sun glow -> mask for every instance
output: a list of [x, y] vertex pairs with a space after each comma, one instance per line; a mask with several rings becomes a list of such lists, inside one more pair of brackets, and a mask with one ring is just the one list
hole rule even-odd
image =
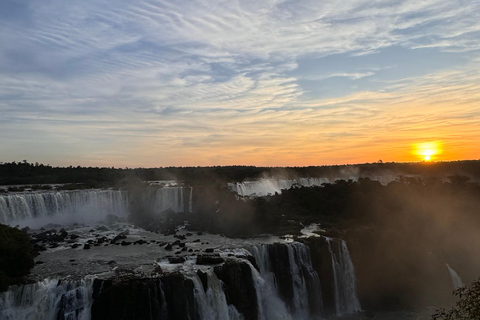
[[423, 143], [419, 143], [415, 145], [414, 145], [413, 149], [414, 153], [418, 156], [424, 161], [431, 161], [435, 159], [438, 155], [442, 153], [442, 144], [439, 142], [427, 142]]

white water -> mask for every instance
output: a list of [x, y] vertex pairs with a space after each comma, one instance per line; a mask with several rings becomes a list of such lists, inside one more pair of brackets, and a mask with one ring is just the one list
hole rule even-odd
[[205, 291], [200, 279], [195, 273], [191, 278], [194, 283], [194, 293], [196, 306], [199, 310], [200, 318], [203, 320], [236, 320], [241, 318], [234, 306], [228, 305], [223, 290], [221, 281], [217, 277], [211, 269], [206, 271], [208, 279], [208, 289]]
[[[310, 315], [309, 302], [313, 300], [320, 304], [318, 309], [323, 311], [320, 281], [318, 275], [313, 269], [310, 258], [310, 253], [308, 247], [303, 244], [296, 242], [287, 245], [289, 265], [293, 289], [293, 301], [290, 301], [292, 308], [287, 307], [286, 302], [280, 298], [276, 284], [275, 276], [271, 268], [271, 261], [268, 249], [268, 245], [258, 245], [250, 247], [249, 250], [255, 259], [260, 270], [260, 273], [252, 267], [252, 273], [254, 277], [254, 282], [259, 300], [259, 319], [266, 320], [286, 319], [305, 320], [319, 318], [321, 315]], [[313, 288], [312, 292], [316, 297], [309, 297], [309, 292], [307, 288], [307, 283]]]
[[186, 199], [185, 196], [185, 192], [188, 192], [188, 208], [189, 212], [193, 211], [192, 205], [193, 191], [192, 187], [184, 188], [186, 187], [165, 187], [157, 189], [155, 196], [154, 209], [155, 212], [159, 213], [169, 209], [173, 210], [175, 212], [185, 212], [185, 203]]
[[59, 319], [78, 320], [86, 320], [90, 319], [90, 313], [93, 280], [65, 281], [60, 281], [57, 279], [46, 279], [46, 280], [32, 284], [20, 286], [13, 286], [7, 292], [0, 294], [0, 319], [5, 320], [55, 320]]
[[276, 179], [262, 179], [254, 181], [247, 181], [232, 183], [228, 183], [228, 188], [232, 191], [236, 193], [241, 196], [261, 196], [272, 195], [276, 193], [281, 193], [285, 189], [290, 189], [296, 186], [302, 186], [307, 187], [316, 186], [320, 186], [324, 183], [328, 183], [329, 182], [328, 178], [301, 178], [299, 179], [290, 180]]
[[332, 244], [336, 244], [331, 238], [325, 237], [328, 244], [328, 248], [331, 254], [331, 259], [334, 281], [334, 290], [336, 314], [340, 315], [362, 311], [357, 295], [356, 288], [356, 281], [353, 264], [347, 247], [345, 241], [341, 240], [336, 241], [340, 241], [340, 245], [337, 244], [337, 248], [333, 248]]
[[105, 219], [108, 214], [113, 214], [122, 217], [126, 217], [128, 213], [128, 198], [127, 193], [123, 191], [107, 190], [79, 190], [75, 191], [33, 192], [19, 193], [0, 195], [0, 223], [27, 225], [31, 227], [39, 227], [49, 223], [90, 223]]
[[457, 272], [454, 269], [453, 270], [447, 262], [446, 266], [448, 270], [452, 280], [452, 282], [454, 289], [457, 289], [465, 286]]

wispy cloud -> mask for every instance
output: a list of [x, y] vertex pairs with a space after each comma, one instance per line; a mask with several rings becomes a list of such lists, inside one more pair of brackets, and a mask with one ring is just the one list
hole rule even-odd
[[[436, 130], [452, 137], [447, 130], [455, 130], [455, 137], [471, 138], [478, 116], [478, 64], [475, 60], [480, 50], [480, 3], [466, 0], [388, 1], [375, 2], [363, 0], [335, 1], [198, 1], [124, 0], [67, 2], [49, 1], [7, 1], [2, 4], [0, 14], [0, 96], [0, 142], [4, 161], [27, 157], [57, 164], [80, 163], [115, 165], [163, 165], [248, 163], [261, 164], [307, 164], [363, 160], [360, 151], [374, 144], [386, 146], [382, 139], [388, 134], [397, 143], [407, 144], [407, 131], [426, 138]], [[413, 51], [425, 50], [424, 58], [404, 62], [412, 71], [401, 72], [402, 66], [391, 68], [391, 61], [374, 61], [367, 66], [350, 62], [348, 57], [375, 56], [387, 49], [398, 48]], [[296, 71], [304, 58], [340, 57], [346, 62], [342, 66], [303, 74]], [[430, 60], [427, 49], [447, 53], [454, 58], [435, 70], [422, 70], [424, 61]], [[331, 95], [327, 94], [334, 83], [339, 92]], [[303, 79], [312, 82], [308, 90], [302, 83]]]

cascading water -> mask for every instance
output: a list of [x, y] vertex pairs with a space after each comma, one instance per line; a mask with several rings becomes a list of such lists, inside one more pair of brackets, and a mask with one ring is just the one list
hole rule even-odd
[[[174, 283], [165, 281], [163, 276], [154, 280], [146, 278], [147, 283], [156, 283], [159, 294], [152, 297], [153, 292], [138, 289], [146, 287], [141, 285], [124, 286], [116, 295], [107, 295], [107, 297], [130, 297], [124, 294], [126, 288], [138, 288], [137, 294], [148, 294], [137, 299], [155, 299], [157, 306], [151, 308], [161, 319], [168, 318], [166, 314], [173, 311], [172, 306], [177, 305], [174, 301], [187, 299], [188, 291], [177, 291], [176, 286], [183, 283], [188, 279], [193, 283], [193, 299], [194, 309], [189, 314], [196, 314], [192, 319], [205, 320], [236, 320], [247, 319], [270, 320], [321, 320], [324, 313], [321, 284], [317, 273], [312, 265], [309, 247], [303, 243], [293, 242], [291, 243], [259, 244], [238, 251], [242, 257], [250, 255], [256, 260], [231, 257], [230, 253], [224, 253], [224, 257], [229, 260], [223, 264], [213, 267], [201, 265], [188, 261], [179, 270], [185, 279]], [[86, 280], [46, 280], [33, 284], [18, 287], [14, 286], [0, 296], [0, 319], [38, 320], [42, 319], [53, 320], [61, 319], [78, 320], [90, 320], [92, 307], [98, 301], [110, 301], [111, 298], [99, 299], [99, 295], [103, 292], [103, 279], [92, 300], [93, 286], [93, 278]], [[353, 267], [344, 241], [327, 238], [332, 259], [336, 298], [335, 302], [337, 314], [359, 311], [360, 306], [356, 297]], [[236, 288], [243, 289], [249, 286], [253, 288], [249, 295], [237, 293]], [[254, 311], [248, 315], [248, 309]], [[251, 272], [246, 273], [244, 267]], [[109, 312], [107, 307], [104, 312]]]
[[206, 270], [207, 276], [208, 289], [206, 290], [197, 274], [194, 274], [191, 278], [194, 284], [194, 294], [196, 307], [201, 320], [238, 320], [242, 319], [235, 307], [227, 304], [225, 294], [223, 290], [221, 281], [217, 277], [211, 270]]
[[11, 287], [9, 291], [0, 294], [0, 319], [5, 320], [56, 320], [60, 319], [71, 320], [86, 320], [90, 319], [90, 310], [92, 302], [92, 280], [87, 280], [69, 281], [54, 279], [46, 279], [46, 280], [32, 284]]
[[[250, 253], [253, 255], [260, 269], [260, 273], [254, 271], [253, 274], [258, 274], [258, 277], [254, 277], [258, 296], [263, 299], [258, 304], [262, 306], [263, 314], [258, 318], [267, 320], [280, 319], [318, 319], [323, 311], [322, 302], [321, 286], [318, 274], [313, 268], [308, 247], [301, 243], [296, 242], [286, 245], [288, 262], [288, 268], [283, 270], [287, 272], [282, 275], [275, 271], [272, 266], [279, 258], [271, 258], [271, 252], [277, 252], [271, 248], [278, 245], [258, 245], [249, 248]], [[287, 277], [289, 282], [287, 286], [292, 288], [291, 297], [291, 301], [285, 301], [286, 297], [283, 297], [283, 302], [279, 290], [278, 277]]]
[[76, 222], [85, 223], [92, 222], [104, 219], [108, 214], [112, 214], [122, 217], [126, 217], [128, 212], [128, 197], [126, 192], [113, 190], [79, 190], [77, 191], [35, 192], [0, 195], [0, 223], [17, 224], [17, 223], [37, 221], [44, 224], [51, 222], [60, 223], [69, 223]]
[[299, 186], [309, 187], [314, 186], [320, 186], [324, 183], [328, 183], [329, 182], [328, 178], [301, 178], [297, 180], [269, 179], [262, 179], [255, 181], [246, 181], [234, 183], [228, 183], [229, 189], [234, 192], [241, 196], [265, 196], [270, 194], [281, 193], [281, 190], [287, 189], [291, 189], [292, 187]]
[[[193, 191], [193, 187], [164, 187], [156, 190], [155, 196], [154, 207], [154, 211], [159, 213], [164, 211], [170, 209], [175, 212], [185, 212], [185, 201], [188, 201], [188, 208], [189, 212], [193, 211], [192, 205]], [[188, 193], [188, 198], [186, 199], [185, 191], [189, 192]]]
[[[357, 296], [356, 287], [356, 281], [353, 264], [345, 241], [341, 240], [333, 241], [334, 240], [325, 236], [331, 256], [331, 260], [333, 273], [335, 305], [336, 314], [340, 315], [348, 313], [352, 313], [361, 311], [360, 303]], [[333, 244], [337, 245], [334, 249]], [[337, 244], [337, 241], [341, 243]]]
[[448, 270], [452, 280], [452, 282], [454, 289], [457, 289], [465, 286], [457, 272], [454, 269], [453, 270], [447, 262], [446, 266]]

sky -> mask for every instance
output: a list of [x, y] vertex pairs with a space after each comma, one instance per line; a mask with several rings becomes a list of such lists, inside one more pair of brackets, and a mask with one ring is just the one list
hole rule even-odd
[[[480, 0], [328, 0], [242, 0], [174, 1], [152, 0], [84, 0], [80, 1], [36, 0], [0, 0], [0, 162], [28, 160], [58, 166], [73, 165], [131, 167], [230, 165], [295, 166], [397, 161], [421, 161], [427, 154], [433, 160], [480, 159]], [[435, 150], [419, 151], [422, 145], [435, 145]]]

